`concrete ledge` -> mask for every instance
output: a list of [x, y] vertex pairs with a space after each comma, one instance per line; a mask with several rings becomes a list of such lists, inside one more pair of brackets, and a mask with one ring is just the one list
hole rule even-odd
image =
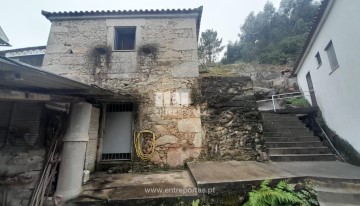
[[231, 190], [235, 188], [245, 188], [258, 185], [265, 179], [271, 179], [275, 182], [284, 179], [290, 179], [294, 182], [308, 178], [320, 181], [330, 181], [328, 182], [341, 181], [355, 183], [360, 183], [360, 167], [355, 166], [336, 161], [325, 161], [303, 162], [286, 162], [266, 163], [262, 163], [250, 161], [247, 162], [243, 161], [229, 161], [225, 162], [210, 162], [188, 163], [187, 165], [197, 187], [202, 188], [208, 188], [215, 187], [218, 192], [224, 190]]

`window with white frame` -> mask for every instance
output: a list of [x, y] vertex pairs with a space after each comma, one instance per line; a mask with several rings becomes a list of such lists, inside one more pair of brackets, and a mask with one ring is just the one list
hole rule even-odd
[[326, 47], [325, 50], [327, 53], [329, 60], [329, 61], [331, 68], [332, 71], [339, 67], [338, 61], [336, 55], [332, 40], [331, 40]]

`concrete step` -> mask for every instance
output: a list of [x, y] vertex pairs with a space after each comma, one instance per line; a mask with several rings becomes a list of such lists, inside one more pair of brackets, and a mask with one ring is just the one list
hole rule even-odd
[[[339, 203], [333, 203], [323, 202], [319, 201], [319, 205], [322, 206], [339, 206]], [[341, 203], [341, 206], [360, 206], [360, 204], [347, 204]]]
[[291, 131], [274, 132], [263, 131], [264, 137], [294, 137], [313, 136], [313, 132], [305, 130], [306, 131], [297, 132], [293, 131], [289, 132]]
[[360, 192], [360, 180], [358, 179], [336, 179], [328, 178], [330, 179], [325, 178], [325, 179], [318, 180], [314, 180], [313, 183], [316, 187], [324, 188], [324, 187], [328, 188], [339, 189], [339, 188], [344, 189], [350, 189], [355, 190]]
[[295, 118], [291, 117], [287, 117], [283, 118], [279, 117], [276, 117], [272, 118], [263, 118], [263, 121], [266, 122], [289, 122], [293, 123], [293, 122], [295, 123], [301, 121], [298, 118], [294, 117]]
[[310, 142], [319, 141], [319, 138], [318, 138], [314, 136], [291, 136], [277, 137], [279, 136], [269, 137], [265, 136], [265, 143], [271, 142], [272, 143], [279, 143], [284, 142], [288, 143], [293, 142], [301, 142], [306, 143]]
[[307, 128], [304, 123], [298, 122], [300, 123], [286, 124], [270, 123], [263, 123], [263, 128], [270, 128], [268, 129], [277, 128], [283, 128], [300, 129], [307, 129]]
[[[310, 132], [310, 130], [309, 129], [304, 127], [302, 128], [280, 128], [274, 127], [270, 128], [264, 127], [264, 132], [273, 132], [290, 133], [295, 133], [297, 134], [306, 132]], [[312, 132], [311, 133], [312, 135]]]
[[320, 141], [311, 141], [309, 142], [266, 142], [265, 145], [268, 148], [291, 147], [319, 147], [323, 146], [323, 143]]
[[277, 154], [331, 154], [331, 153], [327, 147], [286, 147], [284, 148], [270, 148], [269, 147], [268, 152], [270, 155]]
[[263, 117], [298, 117], [294, 114], [283, 114], [269, 113], [263, 113], [265, 112], [262, 113]]
[[296, 115], [292, 114], [287, 115], [285, 114], [268, 114], [262, 113], [262, 117], [265, 118], [298, 118]]
[[329, 204], [347, 205], [345, 204], [356, 205], [360, 205], [360, 192], [359, 188], [341, 188], [336, 188], [332, 186], [316, 186], [314, 189], [317, 191], [318, 195], [318, 201], [326, 204], [331, 203]]
[[269, 155], [271, 161], [280, 162], [299, 161], [332, 161], [336, 160], [336, 157], [332, 154], [277, 154], [275, 155]]

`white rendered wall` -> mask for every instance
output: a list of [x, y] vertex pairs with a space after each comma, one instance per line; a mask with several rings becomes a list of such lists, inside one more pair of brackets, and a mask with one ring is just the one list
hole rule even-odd
[[[306, 78], [306, 74], [310, 71], [318, 104], [322, 112], [324, 118], [328, 126], [360, 152], [360, 62], [360, 25], [358, 21], [360, 20], [360, 0], [335, 0], [332, 8], [322, 28], [299, 71], [297, 75], [298, 84], [303, 91], [308, 90]], [[331, 73], [329, 61], [325, 48], [331, 39], [332, 41], [338, 61], [339, 67]], [[317, 62], [315, 56], [319, 51], [322, 61], [322, 65], [318, 68]]]

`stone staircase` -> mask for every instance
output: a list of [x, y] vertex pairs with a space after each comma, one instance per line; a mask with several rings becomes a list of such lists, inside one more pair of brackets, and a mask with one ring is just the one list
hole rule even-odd
[[347, 181], [332, 179], [334, 180], [320, 181], [315, 181], [315, 185], [314, 189], [315, 189], [318, 195], [318, 200], [321, 206], [360, 206], [360, 186], [359, 181], [345, 180]]
[[314, 136], [312, 132], [301, 122], [295, 114], [281, 114], [262, 112], [263, 120], [263, 125], [265, 141], [265, 145], [268, 150], [270, 160], [275, 161], [331, 161], [336, 160], [336, 158], [327, 147], [322, 143], [318, 137]]

